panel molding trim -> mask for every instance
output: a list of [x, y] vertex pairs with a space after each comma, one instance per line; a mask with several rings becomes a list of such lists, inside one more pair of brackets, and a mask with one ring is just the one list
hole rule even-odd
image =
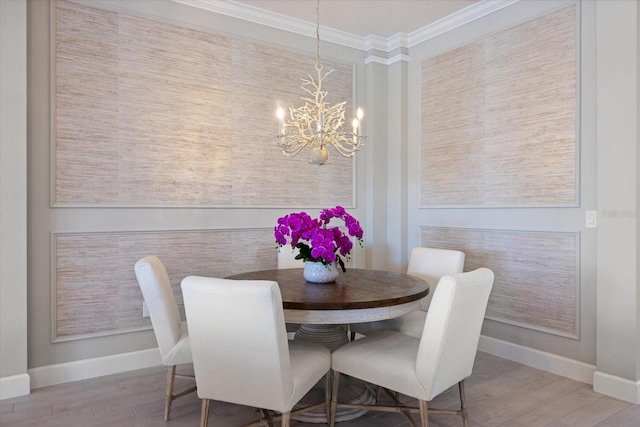
[[[51, 205], [56, 207], [137, 207], [197, 208], [220, 207], [251, 208], [306, 206], [355, 206], [355, 159], [343, 157], [332, 151], [331, 166], [320, 168], [309, 165], [307, 152], [291, 158], [284, 156], [275, 141], [276, 117], [267, 113], [281, 106], [298, 105], [302, 96], [301, 79], [314, 70], [315, 56], [284, 48], [219, 34], [190, 26], [69, 0], [51, 1]], [[328, 103], [345, 102], [345, 118], [354, 117], [355, 63], [326, 58], [323, 64], [334, 72], [323, 83]]]
[[420, 69], [420, 186], [418, 204], [420, 208], [484, 208], [577, 207], [579, 203], [579, 108], [579, 45], [578, 4], [572, 4], [479, 40], [423, 60]]
[[148, 255], [156, 255], [164, 263], [183, 319], [184, 313], [180, 284], [183, 278], [190, 275], [225, 277], [246, 271], [248, 265], [255, 270], [277, 268], [277, 251], [271, 228], [248, 229], [108, 232], [52, 233], [52, 291], [51, 295], [52, 313], [52, 343], [152, 329], [148, 318], [142, 318], [142, 297], [133, 268], [137, 260]]
[[486, 266], [495, 272], [495, 279], [486, 314], [487, 319], [573, 339], [579, 339], [579, 260], [580, 232], [559, 232], [456, 228], [421, 226], [419, 230], [421, 246], [462, 250], [465, 254], [465, 272]]

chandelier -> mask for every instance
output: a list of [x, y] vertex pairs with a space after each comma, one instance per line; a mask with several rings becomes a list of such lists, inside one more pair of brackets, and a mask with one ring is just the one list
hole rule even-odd
[[316, 9], [316, 60], [315, 67], [317, 74], [317, 81], [310, 74], [307, 78], [302, 78], [302, 88], [308, 95], [302, 96], [305, 105], [296, 108], [289, 107], [288, 116], [285, 120], [285, 111], [282, 107], [277, 109], [278, 125], [278, 144], [285, 156], [292, 157], [296, 155], [306, 147], [310, 147], [310, 158], [309, 163], [320, 166], [328, 163], [329, 156], [328, 145], [333, 146], [335, 150], [343, 156], [349, 158], [353, 157], [367, 137], [361, 134], [363, 114], [362, 109], [358, 107], [356, 117], [352, 122], [352, 131], [345, 132], [342, 127], [345, 120], [345, 101], [333, 105], [329, 105], [323, 101], [329, 92], [322, 90], [322, 82], [333, 70], [323, 73], [320, 59], [319, 12], [319, 0]]

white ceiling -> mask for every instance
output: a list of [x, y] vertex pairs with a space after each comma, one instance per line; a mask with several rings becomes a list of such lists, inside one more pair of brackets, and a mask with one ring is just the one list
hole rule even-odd
[[[410, 47], [516, 3], [521, 0], [320, 0], [320, 36], [322, 40], [367, 51], [378, 50], [384, 52], [392, 52], [399, 47]], [[316, 29], [316, 0], [169, 0], [231, 17], [307, 36], [315, 37]]]
[[[467, 7], [479, 2], [479, 0], [321, 0], [319, 9], [321, 26], [361, 37], [374, 36], [388, 38], [399, 33], [410, 34]], [[234, 3], [316, 24], [316, 0], [236, 0], [227, 2]]]

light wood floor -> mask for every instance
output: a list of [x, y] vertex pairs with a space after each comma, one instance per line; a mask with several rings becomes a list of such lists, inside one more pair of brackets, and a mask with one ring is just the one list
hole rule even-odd
[[[479, 351], [473, 374], [467, 381], [467, 400], [472, 427], [519, 426], [640, 427], [640, 405], [634, 405], [593, 392], [591, 386], [493, 356]], [[174, 401], [170, 422], [163, 421], [163, 399], [166, 369], [159, 367], [108, 376], [33, 390], [31, 395], [0, 401], [0, 426], [55, 426], [76, 427], [107, 426], [111, 427], [132, 426], [199, 426], [200, 402], [195, 394]], [[238, 426], [255, 419], [255, 412], [252, 408], [212, 401], [209, 427], [227, 427]], [[410, 425], [401, 415], [370, 412], [358, 419], [338, 424], [341, 427], [399, 427]], [[457, 403], [457, 389], [452, 389], [437, 397], [430, 405], [434, 407], [450, 407]], [[430, 415], [430, 426], [462, 426], [461, 417]], [[318, 424], [306, 424], [293, 421], [292, 427], [314, 426]], [[178, 387], [189, 383], [185, 381], [177, 383]]]

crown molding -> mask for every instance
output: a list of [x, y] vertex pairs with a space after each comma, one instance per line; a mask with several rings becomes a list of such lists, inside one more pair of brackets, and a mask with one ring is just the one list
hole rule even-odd
[[410, 40], [409, 35], [405, 33], [396, 33], [396, 34], [387, 38], [382, 37], [373, 35], [370, 35], [365, 38], [365, 42], [367, 50], [375, 49], [386, 52], [390, 52], [396, 49], [403, 48], [408, 48], [410, 44], [409, 42]]
[[[246, 21], [282, 30], [309, 37], [315, 38], [316, 34], [316, 24], [311, 22], [302, 20], [273, 12], [266, 11], [256, 7], [231, 1], [207, 0], [170, 0], [170, 1], [183, 4]], [[321, 26], [322, 40], [357, 49], [364, 50], [364, 38], [345, 32]]]
[[373, 50], [377, 50], [385, 52], [389, 51], [388, 46], [388, 39], [380, 36], [373, 35], [369, 35], [363, 39], [364, 45], [364, 50], [368, 51]]
[[[378, 50], [388, 53], [399, 48], [409, 48], [451, 30], [516, 3], [521, 0], [482, 0], [463, 9], [409, 34], [403, 33], [398, 33], [388, 38], [375, 35], [363, 37], [326, 27], [322, 27], [322, 40], [365, 51]], [[233, 1], [205, 0], [169, 0], [175, 2], [250, 22], [282, 30], [309, 37], [315, 37], [316, 24]]]
[[478, 19], [519, 2], [521, 0], [483, 0], [475, 4], [471, 5], [452, 14], [433, 23], [415, 31], [409, 34], [407, 47], [411, 47]]
[[365, 59], [365, 65], [373, 63], [382, 64], [388, 66], [400, 61], [409, 62], [411, 58], [405, 54], [399, 54], [389, 58], [382, 58], [378, 56], [372, 55]]

